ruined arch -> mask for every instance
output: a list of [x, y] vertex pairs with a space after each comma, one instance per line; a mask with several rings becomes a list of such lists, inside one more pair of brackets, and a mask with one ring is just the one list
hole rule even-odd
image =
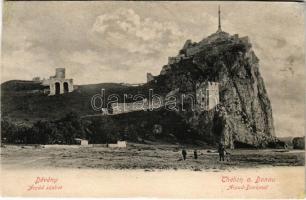
[[60, 83], [59, 82], [55, 82], [55, 95], [59, 95], [60, 93]]
[[69, 84], [66, 82], [64, 82], [63, 85], [64, 93], [68, 93], [69, 91]]

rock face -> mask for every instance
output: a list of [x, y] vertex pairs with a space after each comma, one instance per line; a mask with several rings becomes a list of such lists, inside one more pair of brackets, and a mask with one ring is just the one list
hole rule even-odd
[[195, 85], [204, 81], [218, 82], [220, 84], [219, 88], [220, 102], [216, 108], [208, 111], [194, 110], [184, 111], [179, 112], [190, 125], [194, 129], [198, 131], [203, 140], [213, 144], [221, 142], [230, 147], [265, 147], [275, 140], [275, 137], [272, 114], [272, 109], [264, 83], [263, 79], [259, 71], [259, 60], [252, 49], [252, 46], [247, 37], [241, 38], [236, 35], [232, 36], [224, 32], [217, 32], [197, 43], [188, 42], [180, 51], [178, 56], [173, 58], [169, 59], [169, 64], [164, 66], [160, 75], [155, 78], [155, 82], [151, 82], [151, 86], [161, 93], [166, 93], [178, 88], [180, 93], [185, 93], [194, 94], [195, 90]]

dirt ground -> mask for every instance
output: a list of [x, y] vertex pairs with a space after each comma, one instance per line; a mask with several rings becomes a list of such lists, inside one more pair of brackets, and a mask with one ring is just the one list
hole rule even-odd
[[198, 160], [193, 159], [193, 148], [187, 148], [187, 160], [182, 160], [181, 149], [176, 145], [153, 145], [129, 144], [127, 148], [118, 148], [71, 146], [66, 145], [60, 146], [61, 145], [33, 146], [7, 145], [1, 148], [1, 163], [3, 169], [15, 169], [34, 168], [38, 169], [45, 168], [69, 168], [122, 169], [142, 169], [146, 171], [152, 171], [162, 169], [170, 169], [174, 170], [181, 169], [189, 169], [195, 171], [200, 171], [204, 170], [211, 171], [228, 170], [240, 168], [256, 168], [266, 166], [304, 166], [304, 151], [300, 151], [292, 150], [288, 151], [276, 150], [227, 150], [231, 153], [226, 158], [227, 161], [220, 162], [217, 153], [210, 153], [215, 150], [198, 149]]

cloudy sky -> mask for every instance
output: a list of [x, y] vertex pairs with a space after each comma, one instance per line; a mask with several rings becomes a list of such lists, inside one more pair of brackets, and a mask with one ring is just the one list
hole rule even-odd
[[[2, 49], [2, 65], [1, 82], [13, 79], [30, 80], [33, 76], [48, 77], [54, 74], [55, 67], [65, 67], [67, 76], [73, 78], [76, 84], [85, 84], [105, 82], [126, 82], [133, 83], [146, 82], [146, 71], [157, 75], [167, 60], [168, 56], [175, 56], [187, 38], [197, 42], [217, 30], [217, 4], [212, 2], [93, 2], [5, 2], [4, 7]], [[304, 85], [305, 81], [304, 68], [304, 25], [303, 6], [299, 3], [268, 3], [256, 2], [250, 3], [232, 2], [222, 2], [222, 29], [232, 34], [237, 33], [241, 36], [248, 35], [253, 45], [254, 50], [260, 60], [260, 68], [272, 105], [277, 136], [299, 136], [304, 134]]]

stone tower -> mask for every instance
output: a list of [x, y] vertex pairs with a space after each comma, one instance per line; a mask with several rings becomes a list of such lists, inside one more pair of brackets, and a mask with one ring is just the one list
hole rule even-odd
[[56, 68], [56, 73], [55, 77], [65, 79], [65, 68]]
[[197, 106], [202, 110], [210, 110], [214, 108], [219, 104], [219, 83], [215, 82], [211, 82], [205, 81], [197, 85], [196, 90], [196, 98]]

